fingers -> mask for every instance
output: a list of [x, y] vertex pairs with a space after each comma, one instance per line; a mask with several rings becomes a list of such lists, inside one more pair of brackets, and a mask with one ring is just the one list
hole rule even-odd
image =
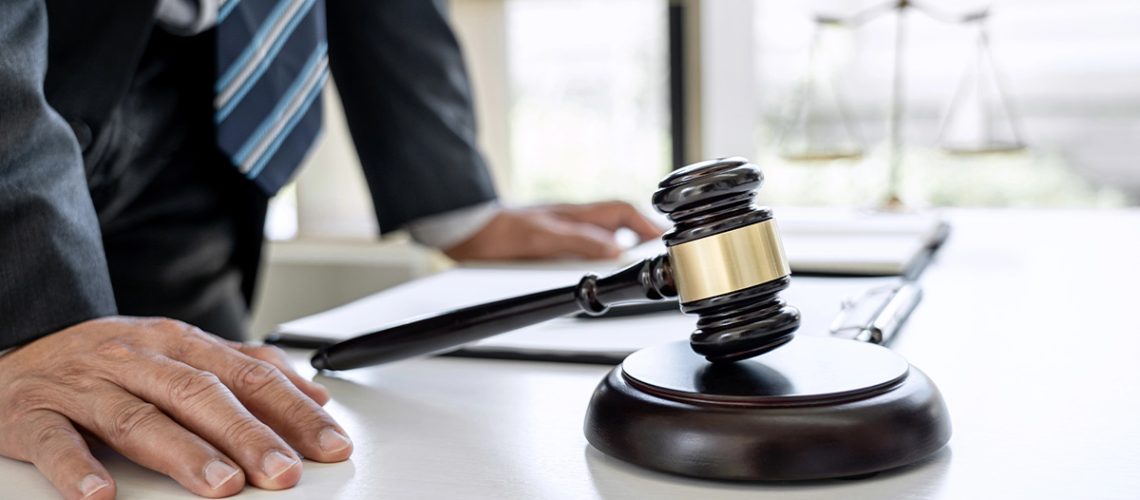
[[246, 482], [271, 490], [296, 485], [302, 472], [299, 452], [320, 461], [344, 460], [352, 452], [352, 443], [318, 404], [328, 401], [328, 391], [293, 372], [282, 352], [273, 348], [226, 346], [219, 340], [183, 323], [161, 318], [100, 318], [50, 335], [2, 357], [0, 367], [5, 383], [0, 385], [0, 454], [35, 463], [66, 498], [112, 498], [117, 491], [107, 471], [93, 458], [78, 429], [96, 437], [137, 464], [170, 476], [189, 491], [205, 497], [228, 496], [240, 492]]
[[28, 414], [24, 420], [25, 429], [21, 433], [24, 440], [24, 456], [36, 466], [66, 499], [107, 500], [115, 497], [116, 489], [109, 473], [92, 455], [85, 441], [66, 417], [48, 410], [37, 410]]
[[338, 424], [312, 399], [302, 392], [274, 364], [247, 356], [223, 344], [202, 339], [183, 351], [184, 362], [196, 368], [214, 373], [255, 417], [269, 426], [294, 448], [307, 458], [323, 462], [343, 461], [351, 455], [352, 444]]
[[299, 389], [320, 405], [324, 406], [330, 398], [328, 391], [323, 385], [307, 379], [298, 374], [288, 360], [284, 351], [274, 346], [264, 345], [258, 346], [229, 341], [224, 341], [226, 345], [248, 356], [270, 363], [279, 370]]
[[610, 231], [615, 231], [621, 228], [627, 228], [633, 231], [643, 240], [653, 239], [661, 236], [662, 230], [629, 203], [618, 201], [611, 201], [580, 205], [562, 205], [551, 209], [560, 216], [577, 222], [593, 224], [604, 228]]
[[622, 250], [613, 239], [612, 235], [587, 224], [565, 223], [548, 231], [534, 242], [541, 248], [537, 253], [549, 255], [568, 255], [591, 259], [615, 259], [621, 256]]
[[632, 229], [642, 238], [654, 238], [660, 235], [660, 230], [629, 205], [621, 202], [610, 202], [590, 205], [566, 205], [528, 209], [504, 209], [483, 228], [469, 239], [445, 250], [445, 254], [456, 260], [521, 259], [572, 257], [595, 259], [614, 259], [620, 257], [622, 250], [614, 240], [613, 231], [625, 227]]
[[236, 494], [244, 487], [245, 477], [238, 465], [203, 439], [174, 422], [154, 405], [143, 401], [117, 387], [108, 384], [102, 388], [81, 394], [82, 406], [92, 411], [70, 415], [73, 420], [96, 435], [111, 447], [138, 464], [167, 475], [195, 494], [207, 497], [220, 497]]
[[281, 489], [291, 487], [300, 480], [302, 469], [300, 458], [273, 430], [253, 416], [220, 381], [215, 375], [158, 355], [154, 355], [135, 362], [140, 376], [127, 379], [121, 382], [126, 389], [144, 400], [154, 402], [158, 407], [188, 430], [204, 438], [240, 465], [251, 484], [266, 489]]
[[627, 205], [629, 214], [624, 215], [623, 224], [634, 231], [643, 241], [655, 239], [661, 237], [663, 233], [663, 229], [646, 217], [639, 211]]

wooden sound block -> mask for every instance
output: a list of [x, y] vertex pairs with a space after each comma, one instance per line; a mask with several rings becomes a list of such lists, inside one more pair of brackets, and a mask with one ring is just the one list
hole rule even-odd
[[800, 480], [859, 476], [913, 463], [941, 449], [951, 436], [950, 418], [940, 393], [930, 379], [893, 351], [877, 345], [848, 340], [800, 336], [768, 354], [735, 363], [711, 364], [691, 350], [687, 341], [647, 348], [629, 356], [598, 385], [587, 411], [585, 432], [588, 442], [606, 454], [646, 468], [700, 478], [732, 480]]

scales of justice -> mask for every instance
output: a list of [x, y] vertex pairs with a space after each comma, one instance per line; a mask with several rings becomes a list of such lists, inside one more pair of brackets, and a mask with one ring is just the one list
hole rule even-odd
[[590, 444], [605, 454], [650, 469], [706, 479], [758, 481], [859, 477], [916, 462], [943, 448], [952, 432], [947, 407], [933, 382], [899, 355], [880, 345], [838, 338], [795, 336], [801, 313], [779, 297], [792, 280], [772, 210], [753, 204], [764, 177], [759, 167], [741, 158], [726, 158], [689, 165], [666, 176], [653, 196], [654, 207], [667, 215], [674, 225], [662, 236], [668, 251], [601, 277], [588, 273], [576, 284], [459, 309], [402, 323], [321, 349], [311, 358], [313, 367], [323, 370], [345, 370], [449, 350], [479, 339], [573, 313], [601, 314], [615, 305], [677, 298], [682, 311], [696, 316], [696, 328], [688, 340], [650, 347], [630, 355], [600, 382], [587, 409], [583, 431]]
[[955, 88], [939, 125], [937, 140], [939, 148], [948, 155], [971, 156], [1017, 153], [1027, 148], [1021, 128], [1020, 120], [993, 55], [989, 24], [991, 12], [986, 8], [961, 13], [945, 11], [915, 0], [889, 0], [847, 16], [817, 14], [805, 71], [788, 100], [788, 108], [779, 133], [778, 155], [786, 161], [808, 164], [841, 160], [857, 161], [866, 158], [868, 146], [856, 124], [849, 100], [841, 90], [851, 73], [840, 74], [839, 64], [829, 54], [827, 40], [829, 34], [852, 33], [883, 17], [894, 15], [894, 32], [886, 141], [886, 191], [881, 208], [892, 209], [905, 208], [900, 196], [904, 153], [904, 132], [906, 116], [907, 47], [910, 34], [909, 19], [916, 13], [938, 22], [973, 29], [975, 40], [973, 54]]

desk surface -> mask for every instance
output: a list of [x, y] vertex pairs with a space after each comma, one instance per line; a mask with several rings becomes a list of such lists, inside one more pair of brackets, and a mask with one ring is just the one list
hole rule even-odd
[[[647, 471], [613, 460], [591, 448], [582, 435], [582, 420], [590, 394], [608, 368], [596, 366], [459, 359], [423, 359], [318, 379], [334, 394], [328, 408], [353, 437], [357, 450], [349, 463], [327, 465], [308, 463], [301, 484], [291, 491], [268, 492], [247, 488], [243, 495], [259, 498], [578, 498], [766, 498], [797, 499], [1140, 498], [1140, 299], [1140, 211], [950, 211], [955, 233], [922, 279], [927, 296], [893, 346], [939, 385], [953, 417], [954, 435], [948, 446], [925, 462], [865, 479], [775, 484], [733, 484], [686, 479]], [[122, 498], [191, 498], [171, 481], [103, 451]], [[29, 465], [0, 458], [4, 496], [17, 491], [22, 498], [54, 497], [52, 487]], [[295, 363], [307, 369], [305, 352], [295, 352]]]

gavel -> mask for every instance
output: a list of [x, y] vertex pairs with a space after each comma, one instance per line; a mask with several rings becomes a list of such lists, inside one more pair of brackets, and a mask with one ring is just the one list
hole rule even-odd
[[655, 209], [667, 215], [674, 225], [662, 236], [667, 252], [648, 258], [603, 277], [588, 273], [575, 285], [508, 298], [409, 321], [322, 348], [311, 358], [312, 367], [325, 370], [346, 370], [449, 350], [470, 342], [576, 312], [599, 316], [615, 305], [677, 298], [682, 312], [698, 315], [697, 327], [690, 337], [690, 348], [712, 363], [731, 363], [771, 351], [792, 340], [801, 315], [778, 296], [789, 284], [790, 271], [771, 210], [754, 204], [756, 193], [763, 183], [761, 169], [744, 158], [734, 157], [696, 163], [677, 170], [661, 181], [652, 199]]
[[491, 302], [403, 323], [322, 349], [311, 360], [316, 369], [343, 370], [447, 350], [472, 341], [579, 311], [598, 316], [616, 304], [677, 298], [683, 312], [697, 315], [697, 327], [688, 340], [647, 347], [628, 356], [599, 382], [587, 408], [583, 428], [588, 443], [606, 455], [650, 469], [706, 479], [782, 481], [865, 476], [916, 462], [939, 451], [951, 437], [948, 409], [932, 381], [895, 352], [879, 345], [804, 334], [792, 342], [801, 314], [778, 296], [790, 285], [790, 271], [771, 211], [753, 203], [764, 178], [758, 167], [741, 158], [725, 158], [691, 165], [673, 172], [659, 184], [652, 203], [675, 224], [662, 237], [668, 250], [604, 277], [587, 274], [575, 285]]

